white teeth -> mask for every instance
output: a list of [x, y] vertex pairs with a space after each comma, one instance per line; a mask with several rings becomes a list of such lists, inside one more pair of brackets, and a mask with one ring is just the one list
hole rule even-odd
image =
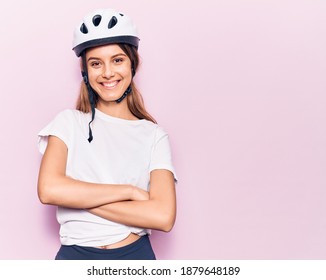
[[112, 82], [101, 83], [103, 84], [103, 86], [110, 88], [111, 88], [117, 85], [118, 83], [118, 81], [114, 81]]

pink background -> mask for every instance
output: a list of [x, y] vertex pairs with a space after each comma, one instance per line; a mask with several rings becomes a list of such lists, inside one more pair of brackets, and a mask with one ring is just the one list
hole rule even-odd
[[140, 1], [70, 1], [54, 0], [12, 1], [0, 3], [1, 108], [0, 219], [0, 259], [52, 259], [59, 246], [55, 207], [42, 205], [37, 199], [36, 184], [41, 156], [37, 149], [37, 133], [61, 110], [74, 107], [80, 80], [78, 61], [71, 49], [72, 32], [75, 26], [86, 13], [99, 7], [113, 7], [131, 16], [137, 24], [141, 37], [140, 50], [143, 64], [136, 78], [149, 110], [170, 135], [179, 182], [177, 187], [178, 201], [178, 218], [173, 231], [168, 234], [153, 232], [152, 242], [158, 258], [163, 259], [326, 259], [326, 253], [326, 124], [326, 77], [326, 2], [321, 0], [258, 0]]

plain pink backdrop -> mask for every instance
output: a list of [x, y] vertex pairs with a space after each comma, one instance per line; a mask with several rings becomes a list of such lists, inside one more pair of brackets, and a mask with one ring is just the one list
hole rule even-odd
[[58, 231], [54, 207], [42, 205], [38, 200], [36, 192], [38, 170], [41, 157], [37, 148], [37, 133], [61, 110], [74, 107], [80, 82], [79, 63], [71, 49], [72, 33], [75, 26], [86, 13], [97, 8], [113, 7], [131, 16], [137, 24], [141, 38], [139, 50], [142, 58], [142, 65], [136, 79], [148, 109], [170, 135], [179, 182], [177, 187], [178, 201], [178, 217], [173, 231], [168, 234], [153, 232], [152, 243], [159, 259], [326, 259], [326, 124], [326, 54], [326, 2], [321, 0], [256, 0], [140, 1], [72, 1], [52, 0], [17, 1], [13, 0], [0, 3], [1, 108], [0, 219], [0, 259], [53, 259], [59, 246]]

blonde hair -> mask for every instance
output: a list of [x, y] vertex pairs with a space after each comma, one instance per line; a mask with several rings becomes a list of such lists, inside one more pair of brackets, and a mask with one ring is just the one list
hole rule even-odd
[[[145, 108], [144, 102], [141, 94], [135, 85], [134, 81], [132, 79], [131, 86], [131, 91], [126, 98], [128, 107], [132, 114], [139, 119], [145, 119], [154, 123], [157, 123], [155, 119], [149, 114]], [[80, 90], [76, 105], [76, 109], [82, 112], [87, 113], [91, 112], [91, 106], [88, 92], [86, 84], [82, 80]], [[126, 44], [118, 44], [120, 48], [124, 51], [131, 61], [131, 64], [133, 68], [132, 71], [136, 73], [139, 63], [139, 58], [138, 53], [136, 48], [130, 45]], [[95, 105], [96, 108], [96, 102]]]

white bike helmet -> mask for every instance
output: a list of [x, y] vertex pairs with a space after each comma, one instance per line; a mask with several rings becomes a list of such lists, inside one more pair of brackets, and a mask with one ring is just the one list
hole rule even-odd
[[88, 48], [109, 44], [114, 43], [126, 43], [134, 46], [138, 49], [139, 40], [136, 27], [128, 16], [111, 9], [100, 9], [102, 10], [97, 10], [85, 16], [82, 22], [75, 29], [73, 40], [73, 49], [78, 57], [81, 56], [82, 52]]

